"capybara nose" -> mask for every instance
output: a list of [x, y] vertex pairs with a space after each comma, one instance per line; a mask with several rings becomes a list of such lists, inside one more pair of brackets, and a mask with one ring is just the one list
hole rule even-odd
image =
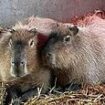
[[51, 53], [47, 53], [46, 56], [48, 58], [49, 58], [53, 55]]

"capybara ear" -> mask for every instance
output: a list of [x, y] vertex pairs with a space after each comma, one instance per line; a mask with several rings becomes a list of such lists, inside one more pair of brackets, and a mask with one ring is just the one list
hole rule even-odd
[[28, 31], [34, 33], [35, 33], [35, 36], [37, 32], [36, 28], [33, 28]]
[[6, 28], [1, 28], [0, 26], [0, 41], [2, 41], [1, 38], [3, 39], [6, 38], [8, 39], [11, 35], [11, 34], [10, 30]]
[[16, 30], [12, 28], [7, 30], [11, 33], [14, 33]]
[[69, 30], [74, 34], [72, 35], [76, 35], [77, 34], [79, 30], [77, 26], [72, 26], [74, 27], [69, 27]]
[[0, 33], [2, 33], [6, 31], [6, 30], [0, 27]]
[[2, 33], [2, 28], [0, 26], [0, 33]]

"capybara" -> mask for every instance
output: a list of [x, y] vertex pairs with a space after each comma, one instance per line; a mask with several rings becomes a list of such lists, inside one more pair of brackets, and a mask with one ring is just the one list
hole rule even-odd
[[11, 29], [7, 31], [1, 31], [0, 46], [0, 78], [3, 83], [6, 83], [10, 85], [10, 84], [14, 85], [14, 84], [19, 86], [22, 92], [24, 92], [28, 88], [37, 87], [42, 88], [42, 91], [40, 92], [44, 93], [47, 91], [50, 85], [49, 83], [50, 81], [50, 70], [44, 67], [41, 61], [41, 57], [39, 55], [37, 47], [38, 39], [37, 41], [38, 34], [36, 31], [36, 29], [31, 29], [27, 26], [18, 24]]
[[52, 69], [54, 73], [57, 78], [57, 83], [61, 86], [65, 86], [71, 83], [83, 84], [83, 83], [95, 85], [96, 84], [100, 84], [105, 82], [105, 20], [101, 20], [98, 24], [96, 21], [96, 23], [89, 25], [85, 26], [87, 27], [69, 26], [71, 25], [66, 26], [66, 27], [62, 25], [59, 29], [51, 34], [42, 52], [43, 59], [45, 63], [45, 65]]

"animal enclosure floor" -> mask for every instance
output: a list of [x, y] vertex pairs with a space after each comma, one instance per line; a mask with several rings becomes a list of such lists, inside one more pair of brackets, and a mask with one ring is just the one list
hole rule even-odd
[[70, 92], [58, 93], [60, 92], [56, 93], [59, 95], [49, 94], [51, 95], [42, 95], [38, 97], [38, 96], [35, 97], [28, 100], [24, 105], [105, 105], [105, 85], [98, 85], [96, 86], [87, 86], [78, 91], [74, 92]]
[[[67, 91], [63, 93], [64, 92], [55, 91], [56, 94], [48, 94], [50, 95], [43, 94], [39, 94], [39, 95], [29, 99], [28, 101], [23, 104], [26, 105], [105, 105], [105, 84], [103, 85], [97, 85], [95, 86], [87, 85], [83, 87], [79, 90], [74, 92]], [[5, 87], [4, 89], [3, 84], [0, 89], [0, 105], [2, 105], [3, 97], [3, 96], [5, 93]]]

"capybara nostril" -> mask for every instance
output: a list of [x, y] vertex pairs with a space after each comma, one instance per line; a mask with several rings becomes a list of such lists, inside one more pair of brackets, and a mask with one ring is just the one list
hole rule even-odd
[[52, 53], [47, 53], [46, 57], [47, 55], [47, 59], [48, 58], [52, 56]]
[[16, 63], [12, 62], [11, 64], [14, 65]]
[[22, 62], [19, 63], [22, 65], [24, 65], [26, 63], [22, 61]]

